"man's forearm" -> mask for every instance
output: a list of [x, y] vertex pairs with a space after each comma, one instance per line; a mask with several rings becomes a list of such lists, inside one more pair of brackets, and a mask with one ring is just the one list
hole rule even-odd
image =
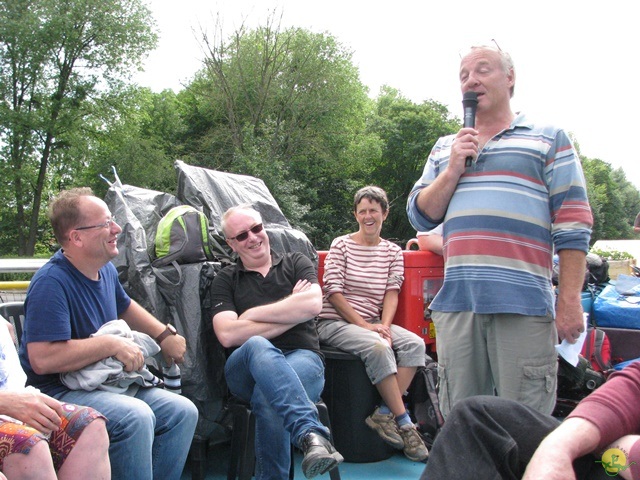
[[240, 346], [250, 338], [254, 336], [261, 336], [267, 339], [272, 339], [284, 333], [291, 328], [293, 324], [259, 322], [255, 322], [248, 320], [243, 320], [236, 317], [228, 312], [222, 312], [214, 317], [213, 321], [213, 325], [216, 336], [222, 345], [226, 348], [230, 348]]
[[585, 252], [578, 250], [572, 250], [566, 249], [558, 252], [559, 262], [559, 276], [558, 280], [559, 286], [559, 296], [568, 295], [576, 297], [579, 302], [580, 298], [585, 276], [586, 262], [586, 256]]
[[27, 351], [33, 370], [39, 374], [48, 374], [75, 371], [102, 360], [106, 358], [117, 354], [117, 338], [112, 335], [103, 335], [90, 338], [51, 342], [32, 342], [27, 345]]
[[294, 294], [274, 303], [254, 307], [244, 312], [240, 317], [241, 320], [250, 320], [256, 322], [262, 322], [284, 324], [297, 324], [308, 320], [318, 315], [322, 307], [322, 300], [321, 291], [319, 285], [315, 285], [307, 291]]
[[459, 178], [455, 173], [447, 168], [443, 173], [436, 178], [431, 185], [421, 190], [418, 194], [416, 205], [423, 214], [434, 221], [441, 221], [446, 213], [449, 203], [457, 186]]
[[140, 305], [136, 301], [132, 300], [129, 307], [121, 316], [123, 320], [125, 320], [131, 329], [140, 332], [145, 333], [153, 338], [157, 337], [165, 330], [166, 326]]
[[541, 442], [530, 461], [522, 480], [556, 479], [575, 478], [575, 474], [573, 470], [573, 461], [578, 458], [594, 451], [600, 441], [600, 431], [593, 423], [581, 418], [569, 418], [564, 421]]

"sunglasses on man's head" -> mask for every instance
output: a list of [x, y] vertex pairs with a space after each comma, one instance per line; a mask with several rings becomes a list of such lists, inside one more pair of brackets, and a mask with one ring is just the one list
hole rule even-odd
[[264, 224], [260, 223], [255, 225], [248, 230], [242, 232], [233, 237], [229, 237], [228, 240], [235, 240], [239, 242], [242, 242], [248, 239], [249, 233], [250, 232], [254, 234], [257, 234], [263, 231], [263, 225]]

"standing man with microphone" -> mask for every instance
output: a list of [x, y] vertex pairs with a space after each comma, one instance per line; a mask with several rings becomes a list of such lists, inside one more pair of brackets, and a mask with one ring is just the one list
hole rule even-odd
[[[438, 358], [440, 365], [440, 402], [445, 416], [460, 399], [481, 394], [510, 398], [545, 413], [551, 413], [555, 407], [557, 359], [554, 345], [564, 338], [573, 344], [584, 329], [581, 295], [592, 221], [581, 164], [567, 134], [554, 125], [535, 122], [523, 114], [513, 113], [510, 103], [515, 88], [515, 71], [512, 59], [508, 54], [493, 46], [473, 46], [461, 60], [459, 78], [462, 93], [473, 92], [478, 96], [475, 126], [466, 125], [458, 133], [439, 139], [432, 150], [421, 177], [410, 192], [407, 205], [408, 218], [417, 231], [429, 230], [444, 221], [445, 280], [431, 306], [438, 337]], [[557, 252], [560, 258], [560, 286], [557, 302], [551, 285], [552, 255]]]

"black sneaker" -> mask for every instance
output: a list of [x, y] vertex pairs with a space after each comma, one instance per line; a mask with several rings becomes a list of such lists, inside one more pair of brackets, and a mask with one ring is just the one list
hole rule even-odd
[[325, 473], [334, 468], [343, 461], [342, 455], [338, 453], [328, 439], [318, 433], [310, 432], [304, 436], [301, 444], [301, 448], [304, 453], [304, 457], [302, 463], [302, 469], [306, 478], [311, 478]]

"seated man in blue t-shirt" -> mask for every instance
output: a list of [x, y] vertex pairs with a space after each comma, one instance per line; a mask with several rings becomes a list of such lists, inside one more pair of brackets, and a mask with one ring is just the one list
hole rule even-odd
[[60, 381], [60, 373], [77, 371], [112, 356], [121, 362], [126, 373], [143, 369], [145, 360], [141, 348], [131, 339], [111, 334], [92, 336], [103, 325], [111, 320], [122, 319], [134, 330], [147, 334], [158, 342], [167, 361], [183, 362], [186, 346], [185, 339], [170, 326], [165, 326], [126, 294], [119, 281], [116, 269], [110, 261], [118, 254], [117, 239], [122, 230], [113, 218], [106, 204], [86, 187], [62, 192], [49, 206], [49, 215], [55, 236], [62, 248], [36, 274], [30, 284], [25, 302], [25, 325], [20, 350], [20, 359], [30, 384], [58, 400], [92, 407], [105, 415], [110, 439], [109, 452], [113, 478], [156, 479], [180, 479], [198, 419], [197, 408], [186, 398], [158, 388], [141, 388], [135, 383], [123, 394], [100, 390], [70, 390]]

